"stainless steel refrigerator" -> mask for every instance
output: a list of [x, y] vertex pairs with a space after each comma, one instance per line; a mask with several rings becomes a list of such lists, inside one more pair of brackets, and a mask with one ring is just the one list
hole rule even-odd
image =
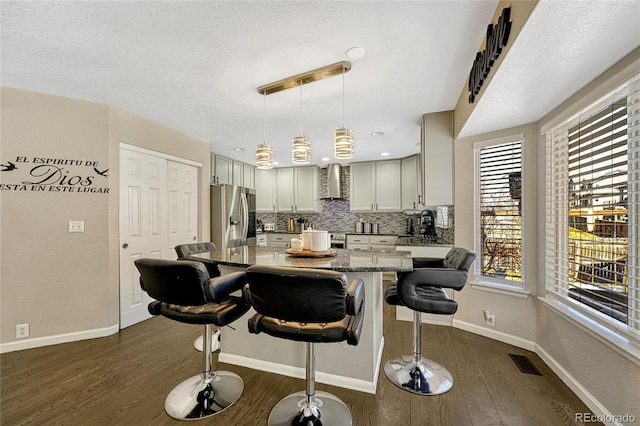
[[247, 245], [256, 245], [256, 207], [255, 190], [232, 185], [210, 185], [210, 193], [211, 241], [217, 246], [218, 250]]

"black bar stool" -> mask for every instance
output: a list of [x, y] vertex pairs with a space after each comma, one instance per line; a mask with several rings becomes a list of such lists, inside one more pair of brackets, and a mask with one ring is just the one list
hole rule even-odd
[[315, 343], [328, 343], [346, 341], [350, 345], [357, 345], [361, 333], [364, 316], [364, 282], [358, 278], [348, 283], [344, 273], [312, 269], [265, 266], [255, 265], [246, 270], [248, 284], [245, 288], [245, 296], [257, 313], [249, 321], [249, 331], [256, 334], [263, 332], [275, 337], [307, 343], [306, 370], [306, 391], [294, 393], [280, 400], [269, 413], [268, 425], [308, 426], [319, 425], [352, 425], [350, 410], [340, 399], [329, 393], [315, 390]]
[[390, 381], [404, 390], [421, 395], [436, 395], [449, 391], [453, 385], [453, 378], [448, 370], [434, 361], [421, 357], [421, 312], [444, 315], [453, 314], [457, 311], [457, 302], [449, 298], [444, 289], [449, 288], [460, 291], [466, 283], [468, 271], [476, 256], [471, 250], [453, 247], [444, 258], [414, 258], [414, 271], [406, 273], [399, 273], [397, 282], [392, 282], [385, 293], [385, 299], [388, 304], [405, 306], [414, 311], [413, 326], [413, 356], [404, 356], [385, 362], [384, 373]]
[[204, 326], [201, 374], [189, 378], [178, 385], [170, 392], [165, 401], [165, 410], [172, 417], [182, 420], [193, 420], [212, 416], [231, 406], [242, 394], [244, 387], [243, 380], [235, 373], [223, 371], [216, 371], [218, 350], [212, 355], [212, 337], [213, 326], [221, 327], [227, 325], [241, 317], [250, 307], [241, 296], [230, 296], [234, 292], [243, 288], [246, 282], [244, 271], [211, 279], [204, 263], [185, 260], [139, 259], [134, 263], [141, 274], [140, 281], [142, 289], [157, 300], [149, 304], [149, 312], [154, 315], [161, 315], [176, 321], [192, 324], [200, 324]]

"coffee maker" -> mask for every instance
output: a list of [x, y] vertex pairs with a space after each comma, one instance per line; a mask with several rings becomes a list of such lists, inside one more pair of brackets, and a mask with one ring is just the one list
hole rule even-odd
[[436, 214], [434, 210], [430, 209], [426, 209], [421, 212], [420, 223], [420, 234], [430, 237], [436, 237], [436, 233], [435, 224]]

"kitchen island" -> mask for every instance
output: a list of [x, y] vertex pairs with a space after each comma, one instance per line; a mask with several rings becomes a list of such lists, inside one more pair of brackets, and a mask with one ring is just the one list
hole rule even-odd
[[[293, 257], [280, 248], [245, 246], [220, 251], [210, 252], [189, 256], [193, 260], [225, 266], [225, 272], [229, 267], [242, 268], [257, 264], [264, 265], [332, 270], [345, 273], [348, 281], [358, 277], [365, 282], [365, 317], [361, 336], [358, 346], [342, 344], [316, 344], [316, 381], [323, 383], [375, 394], [384, 343], [383, 331], [383, 297], [382, 272], [413, 270], [411, 253], [405, 251], [347, 250], [339, 249], [334, 257], [311, 258]], [[255, 313], [252, 309], [230, 327], [222, 328], [221, 352], [218, 360], [222, 362], [304, 379], [305, 375], [306, 347], [305, 343], [276, 338], [263, 334], [254, 335], [249, 333], [247, 325], [248, 319]]]

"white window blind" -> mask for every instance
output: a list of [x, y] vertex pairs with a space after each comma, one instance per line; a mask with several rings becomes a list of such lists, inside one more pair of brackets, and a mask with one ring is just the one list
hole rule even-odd
[[522, 202], [522, 139], [505, 142], [504, 141], [480, 143], [475, 149], [476, 163], [476, 251], [479, 255], [479, 260], [476, 264], [476, 275], [489, 280], [497, 280], [502, 283], [522, 285], [522, 218], [521, 214]]
[[608, 319], [615, 326], [638, 330], [640, 306], [638, 297], [640, 289], [638, 243], [640, 224], [640, 94], [637, 83], [625, 89], [625, 94], [612, 96], [607, 106], [582, 115], [574, 122], [546, 133], [546, 163], [547, 173], [546, 192], [546, 280], [547, 292]]

